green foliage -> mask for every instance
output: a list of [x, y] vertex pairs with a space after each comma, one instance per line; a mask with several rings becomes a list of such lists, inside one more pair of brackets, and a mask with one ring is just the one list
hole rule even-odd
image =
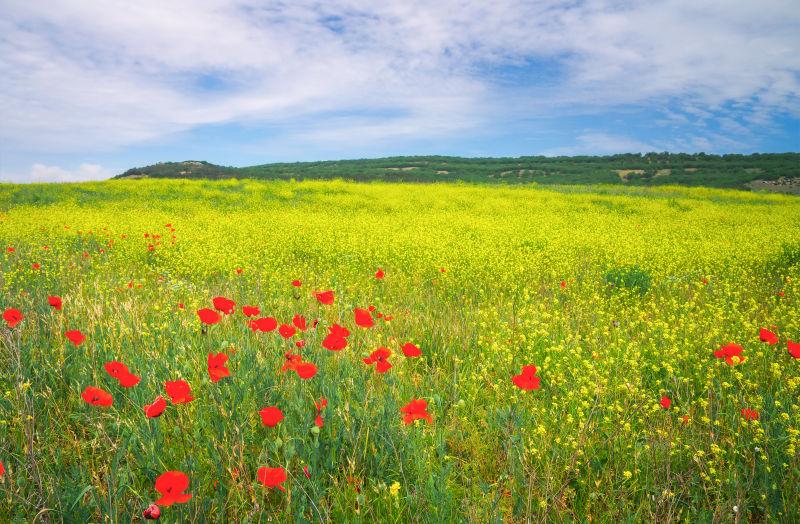
[[648, 153], [605, 156], [552, 157], [536, 156], [513, 158], [468, 158], [437, 156], [419, 156], [313, 162], [277, 163], [238, 168], [220, 166], [200, 161], [168, 162], [127, 170], [118, 178], [203, 178], [210, 179], [233, 178], [275, 179], [345, 179], [359, 181], [422, 182], [464, 181], [474, 183], [509, 184], [533, 183], [542, 184], [611, 184], [635, 186], [679, 185], [747, 189], [752, 181], [800, 177], [800, 153], [776, 154], [724, 155]]
[[613, 267], [606, 272], [603, 278], [604, 282], [613, 288], [630, 290], [642, 295], [651, 289], [652, 277], [647, 271], [636, 265], [631, 266]]

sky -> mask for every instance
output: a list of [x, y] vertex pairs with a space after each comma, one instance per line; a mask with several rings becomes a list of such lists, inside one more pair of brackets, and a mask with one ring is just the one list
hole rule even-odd
[[160, 161], [204, 160], [223, 165], [243, 166], [273, 162], [431, 154], [470, 156], [575, 155], [654, 151], [732, 153], [800, 151], [800, 3], [796, 0], [585, 0], [497, 1], [337, 0], [314, 1], [190, 0], [150, 1], [0, 0], [0, 181], [27, 182], [97, 180]]

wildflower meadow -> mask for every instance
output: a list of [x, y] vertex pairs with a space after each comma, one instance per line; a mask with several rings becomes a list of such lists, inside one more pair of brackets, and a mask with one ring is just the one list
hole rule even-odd
[[123, 180], [63, 185], [0, 185], [0, 521], [18, 522], [367, 522], [797, 522], [800, 518], [800, 283], [800, 200], [791, 196], [705, 188], [655, 187], [355, 183], [341, 181]]

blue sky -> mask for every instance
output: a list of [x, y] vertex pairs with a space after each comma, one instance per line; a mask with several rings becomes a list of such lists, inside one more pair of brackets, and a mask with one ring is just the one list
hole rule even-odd
[[796, 1], [661, 1], [562, 0], [477, 2], [392, 0], [380, 2], [349, 0], [274, 2], [243, 0], [106, 1], [102, 2], [0, 0], [0, 181], [70, 181], [108, 178], [129, 168], [161, 161], [195, 159], [236, 166], [272, 162], [426, 154], [477, 156], [566, 155], [656, 151], [755, 152], [800, 151], [800, 11]]

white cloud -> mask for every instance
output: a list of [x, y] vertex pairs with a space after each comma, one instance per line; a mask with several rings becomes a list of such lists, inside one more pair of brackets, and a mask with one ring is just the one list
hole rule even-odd
[[27, 176], [20, 177], [21, 181], [34, 182], [71, 182], [93, 180], [105, 180], [115, 175], [115, 174], [99, 165], [86, 163], [80, 165], [77, 169], [69, 170], [56, 166], [51, 166], [40, 164], [34, 164], [31, 168]]
[[[736, 1], [666, 1], [564, 0], [483, 2], [403, 0], [380, 2], [354, 0], [277, 2], [252, 0], [156, 0], [91, 2], [0, 0], [0, 148], [35, 154], [104, 151], [163, 138], [204, 124], [263, 123], [284, 126], [279, 142], [302, 141], [333, 147], [341, 143], [373, 143], [407, 137], [434, 139], [487, 128], [516, 119], [602, 111], [631, 104], [669, 106], [671, 114], [661, 125], [671, 125], [688, 117], [699, 129], [722, 114], [728, 135], [741, 135], [748, 126], [768, 127], [777, 113], [800, 115], [800, 10], [794, 0]], [[530, 61], [556, 64], [555, 71], [533, 69], [524, 85], [501, 85], [490, 71], [507, 66], [521, 66]], [[291, 124], [297, 121], [312, 122], [302, 130]], [[603, 145], [598, 136], [584, 141]], [[740, 104], [732, 116], [729, 105]]]

